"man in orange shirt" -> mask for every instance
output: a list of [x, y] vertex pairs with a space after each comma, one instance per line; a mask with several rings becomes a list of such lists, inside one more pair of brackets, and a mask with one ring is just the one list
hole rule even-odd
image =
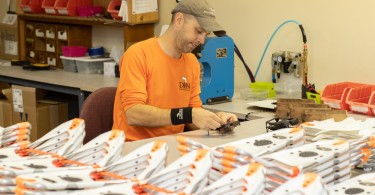
[[125, 131], [126, 141], [131, 141], [183, 132], [185, 128], [192, 130], [196, 129], [213, 130], [229, 122], [237, 121], [237, 117], [233, 114], [222, 112], [214, 113], [202, 108], [202, 103], [199, 96], [200, 92], [200, 64], [192, 52], [194, 48], [204, 43], [207, 35], [211, 32], [217, 34], [224, 35], [225, 31], [215, 20], [214, 10], [209, 6], [205, 0], [182, 0], [172, 11], [172, 19], [169, 29], [161, 36], [152, 38], [138, 43], [127, 49], [120, 62], [120, 79], [115, 99], [113, 129], [121, 129]]

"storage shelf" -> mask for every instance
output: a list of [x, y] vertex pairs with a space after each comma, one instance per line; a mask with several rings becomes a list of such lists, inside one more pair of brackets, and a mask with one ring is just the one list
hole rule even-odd
[[[26, 44], [24, 40], [27, 35], [27, 30], [25, 26], [28, 22], [46, 23], [50, 25], [59, 25], [78, 26], [82, 28], [91, 28], [92, 26], [115, 27], [122, 28], [123, 30], [124, 43], [123, 44], [125, 50], [131, 45], [137, 42], [150, 38], [154, 36], [154, 23], [158, 22], [159, 18], [159, 15], [157, 11], [155, 12], [140, 14], [132, 14], [129, 17], [129, 22], [125, 22], [120, 20], [115, 20], [102, 17], [81, 17], [77, 16], [57, 15], [50, 14], [24, 13], [18, 6], [16, 12], [18, 16], [18, 32], [20, 40], [18, 50], [19, 48], [19, 59], [24, 61], [27, 57], [26, 50]], [[108, 6], [111, 0], [93, 0], [93, 6], [99, 6], [105, 8]], [[128, 0], [128, 4], [130, 10], [131, 9], [133, 0]], [[20, 0], [16, 0], [16, 5], [19, 5]], [[85, 40], [89, 37], [85, 36]], [[128, 13], [132, 13], [131, 10]], [[90, 37], [91, 40], [91, 34]]]
[[17, 15], [19, 18], [31, 21], [42, 21], [54, 23], [60, 23], [64, 24], [68, 23], [70, 24], [91, 25], [104, 25], [117, 26], [121, 27], [127, 25], [133, 26], [135, 25], [148, 24], [152, 24], [158, 22], [157, 20], [155, 21], [150, 21], [142, 23], [138, 22], [137, 23], [133, 23], [125, 22], [118, 20], [109, 19], [101, 17], [89, 17], [67, 16], [57, 15], [39, 14], [35, 14], [21, 13]]

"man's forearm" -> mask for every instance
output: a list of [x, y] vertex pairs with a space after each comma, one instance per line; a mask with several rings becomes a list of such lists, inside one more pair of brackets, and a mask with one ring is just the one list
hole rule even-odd
[[161, 109], [153, 106], [147, 105], [137, 104], [127, 110], [126, 115], [128, 120], [128, 124], [132, 126], [139, 126], [156, 127], [170, 125], [172, 125], [170, 117], [170, 114], [171, 110], [169, 109]]

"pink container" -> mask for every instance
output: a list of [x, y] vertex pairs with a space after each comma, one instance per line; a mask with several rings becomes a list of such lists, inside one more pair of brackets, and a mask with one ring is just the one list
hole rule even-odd
[[57, 10], [58, 14], [63, 15], [76, 16], [78, 15], [77, 8], [83, 6], [91, 6], [92, 4], [92, 0], [56, 0], [55, 5], [54, 5]]
[[81, 57], [86, 55], [88, 49], [87, 47], [79, 46], [63, 46], [62, 49], [63, 56], [68, 57]]
[[78, 15], [83, 17], [87, 17], [94, 16], [100, 14], [104, 13], [103, 12], [103, 7], [97, 6], [81, 6], [83, 7], [78, 7]]

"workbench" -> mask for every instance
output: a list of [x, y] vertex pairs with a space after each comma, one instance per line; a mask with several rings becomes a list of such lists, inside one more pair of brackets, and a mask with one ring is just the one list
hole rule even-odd
[[266, 133], [266, 121], [274, 116], [274, 112], [259, 112], [253, 115], [255, 119], [243, 122], [235, 128], [233, 133], [225, 134], [221, 134], [215, 131], [211, 131], [208, 136], [208, 131], [204, 130], [198, 130], [186, 132], [178, 134], [163, 136], [147, 139], [131, 142], [127, 142], [124, 144], [123, 155], [128, 154], [128, 153], [145, 144], [157, 140], [162, 140], [166, 142], [169, 148], [167, 160], [167, 164], [170, 164], [178, 158], [180, 157], [179, 153], [177, 149], [178, 143], [176, 138], [180, 135], [184, 136], [187, 138], [197, 141], [206, 145], [212, 147], [224, 144], [230, 142], [246, 138], [255, 136], [261, 134]]
[[[230, 102], [212, 105], [204, 105], [203, 107], [212, 111], [223, 111], [233, 113], [240, 119], [245, 121], [241, 122], [241, 124], [235, 128], [233, 133], [229, 134], [220, 134], [212, 130], [208, 136], [208, 131], [204, 130], [196, 130], [173, 135], [170, 135], [153, 138], [131, 142], [126, 142], [122, 154], [125, 155], [145, 144], [157, 140], [162, 140], [166, 142], [169, 149], [167, 159], [167, 164], [170, 164], [179, 158], [180, 154], [177, 148], [178, 144], [176, 137], [180, 135], [211, 147], [217, 146], [234, 141], [251, 137], [266, 133], [266, 122], [275, 117], [275, 112], [272, 110], [261, 109], [249, 106], [248, 101], [239, 98], [235, 98]], [[352, 117], [358, 120], [364, 120], [370, 117], [369, 116], [360, 114], [349, 113], [347, 117]], [[352, 174], [356, 175], [361, 173], [361, 170], [353, 169]]]
[[106, 87], [117, 87], [118, 82], [119, 78], [112, 77], [96, 74], [81, 74], [77, 73], [67, 72], [61, 69], [42, 70], [34, 71], [28, 70], [24, 70], [19, 66], [0, 66], [0, 81], [1, 81], [13, 84], [26, 86], [31, 87], [73, 95], [77, 96], [78, 100], [78, 109], [79, 111], [87, 95], [99, 88]]

